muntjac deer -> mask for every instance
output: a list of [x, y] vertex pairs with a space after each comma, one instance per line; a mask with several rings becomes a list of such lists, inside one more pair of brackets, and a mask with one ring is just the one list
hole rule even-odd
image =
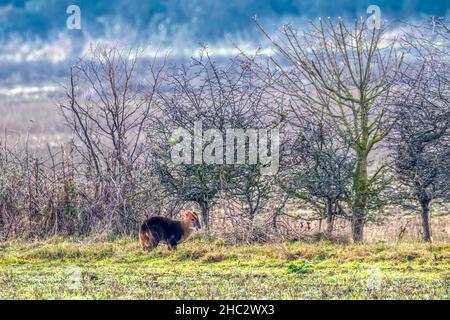
[[194, 230], [199, 230], [201, 226], [198, 213], [191, 211], [185, 211], [182, 215], [182, 220], [178, 221], [163, 217], [152, 217], [144, 221], [140, 229], [139, 234], [140, 245], [145, 249], [150, 251], [157, 247], [160, 242], [166, 243], [169, 249], [169, 250], [176, 249], [177, 244], [187, 239]]

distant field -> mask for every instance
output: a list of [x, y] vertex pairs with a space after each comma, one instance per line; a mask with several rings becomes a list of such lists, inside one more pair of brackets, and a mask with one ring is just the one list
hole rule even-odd
[[70, 140], [71, 135], [70, 131], [59, 113], [57, 98], [51, 98], [44, 96], [15, 96], [7, 97], [0, 95], [0, 141], [7, 139], [9, 146], [15, 145], [18, 141], [22, 146], [28, 139], [28, 146], [31, 151], [47, 150], [47, 145], [55, 147]]
[[410, 244], [336, 245], [323, 242], [313, 244], [297, 243], [231, 246], [220, 240], [211, 243], [197, 239], [180, 245], [177, 251], [169, 252], [162, 246], [150, 253], [143, 252], [134, 241], [126, 240], [107, 242], [79, 243], [60, 239], [53, 239], [48, 241], [31, 243], [17, 242], [0, 244], [0, 299], [181, 299], [450, 299], [450, 244]]

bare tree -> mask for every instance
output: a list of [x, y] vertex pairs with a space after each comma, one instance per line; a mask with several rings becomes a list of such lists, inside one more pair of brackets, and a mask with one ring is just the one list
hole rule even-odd
[[394, 169], [399, 182], [407, 189], [400, 194], [404, 200], [412, 199], [420, 203], [423, 229], [423, 237], [425, 241], [432, 241], [432, 234], [430, 226], [430, 205], [434, 199], [448, 199], [450, 188], [450, 81], [448, 77], [450, 72], [450, 65], [448, 59], [450, 53], [449, 49], [450, 41], [448, 27], [441, 21], [436, 21], [434, 17], [432, 27], [423, 27], [413, 28], [412, 32], [405, 37], [404, 42], [405, 48], [409, 53], [408, 67], [403, 74], [401, 81], [402, 89], [397, 98], [398, 103], [396, 108], [397, 120], [390, 141], [393, 151]]
[[[268, 102], [263, 99], [264, 91], [252, 77], [252, 73], [247, 64], [235, 58], [219, 67], [204, 49], [199, 58], [192, 61], [191, 65], [177, 68], [168, 76], [167, 86], [160, 94], [159, 112], [147, 132], [158, 145], [153, 149], [154, 167], [162, 185], [167, 193], [185, 202], [194, 202], [200, 207], [205, 224], [209, 228], [210, 211], [220, 196], [230, 191], [248, 204], [248, 209], [252, 214], [259, 208], [262, 197], [258, 192], [260, 185], [258, 165], [241, 164], [237, 165], [227, 164], [224, 145], [227, 129], [256, 129], [267, 126], [271, 117], [262, 118]], [[203, 131], [210, 129], [218, 130], [222, 144], [212, 152], [218, 157], [220, 163], [196, 162], [189, 150], [188, 163], [174, 164], [171, 158], [171, 152], [174, 142], [174, 132], [179, 128], [186, 129], [195, 140], [194, 126], [197, 121], [201, 121]], [[205, 140], [201, 143], [201, 155], [215, 142], [215, 138], [200, 137]], [[244, 141], [244, 146], [249, 142]]]
[[273, 200], [273, 194], [274, 176], [266, 176], [262, 175], [260, 166], [256, 165], [246, 165], [234, 170], [233, 178], [228, 183], [226, 187], [226, 193], [229, 198], [239, 206], [241, 211], [252, 224], [258, 212], [265, 208], [269, 202]]
[[291, 143], [289, 155], [285, 160], [285, 168], [283, 174], [286, 179], [283, 184], [286, 191], [291, 197], [299, 198], [312, 207], [318, 214], [319, 219], [326, 218], [327, 224], [326, 235], [331, 237], [333, 229], [333, 223], [337, 215], [346, 216], [345, 203], [350, 200], [352, 173], [356, 159], [350, 151], [350, 145], [343, 142], [330, 125], [325, 122], [323, 117], [316, 122], [314, 117], [307, 117], [306, 112], [301, 124], [296, 120], [292, 134], [297, 138]]
[[[88, 57], [79, 59], [76, 65], [71, 68], [70, 77], [67, 87], [66, 101], [60, 105], [63, 116], [75, 135], [74, 146], [83, 161], [80, 170], [84, 170], [87, 180], [92, 183], [94, 202], [98, 201], [99, 207], [95, 210], [104, 211], [111, 215], [112, 226], [129, 226], [124, 229], [131, 229], [136, 223], [133, 201], [139, 188], [137, 181], [142, 170], [148, 145], [144, 130], [153, 114], [154, 94], [159, 85], [162, 68], [153, 61], [147, 70], [147, 75], [137, 75], [138, 51], [127, 51], [101, 46], [92, 49]], [[103, 203], [109, 208], [102, 208]]]
[[300, 119], [304, 116], [301, 111], [307, 108], [314, 112], [324, 109], [329, 120], [342, 140], [351, 147], [356, 159], [353, 171], [352, 199], [352, 229], [353, 239], [358, 242], [363, 240], [363, 229], [368, 213], [368, 206], [371, 194], [375, 192], [373, 188], [382, 174], [385, 166], [378, 167], [373, 175], [369, 175], [369, 156], [379, 142], [387, 136], [391, 127], [388, 99], [402, 62], [402, 57], [397, 55], [395, 48], [396, 39], [387, 39], [384, 28], [369, 30], [364, 21], [356, 21], [353, 27], [344, 23], [340, 18], [337, 22], [329, 19], [318, 23], [312, 23], [308, 31], [298, 32], [290, 25], [283, 26], [278, 33], [279, 37], [269, 35], [257, 21], [258, 26], [276, 49], [277, 53], [271, 56], [272, 71], [265, 71], [266, 78], [275, 83], [280, 93], [292, 97], [287, 110]]

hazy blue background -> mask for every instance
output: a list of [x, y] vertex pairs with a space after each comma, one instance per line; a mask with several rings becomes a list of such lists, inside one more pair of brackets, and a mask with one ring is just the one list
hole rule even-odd
[[[257, 46], [260, 36], [250, 18], [255, 15], [269, 28], [286, 22], [290, 22], [301, 25], [307, 20], [330, 16], [351, 19], [368, 16], [366, 12], [368, 5], [375, 4], [380, 7], [383, 19], [394, 20], [399, 19], [413, 21], [424, 20], [432, 15], [449, 17], [450, 0], [397, 0], [391, 1], [321, 0], [317, 1], [295, 0], [187, 0], [103, 1], [29, 0], [7, 1], [0, 0], [0, 94], [11, 93], [21, 93], [20, 89], [12, 90], [20, 84], [37, 85], [42, 86], [47, 83], [52, 83], [63, 76], [73, 59], [83, 54], [92, 42], [104, 42], [122, 45], [136, 45], [163, 50], [171, 49], [173, 58], [188, 58], [202, 44], [207, 44], [214, 48], [219, 55], [225, 56], [232, 53], [233, 43], [247, 47]], [[82, 30], [67, 30], [66, 25], [66, 7], [71, 4], [75, 4], [81, 7]]]

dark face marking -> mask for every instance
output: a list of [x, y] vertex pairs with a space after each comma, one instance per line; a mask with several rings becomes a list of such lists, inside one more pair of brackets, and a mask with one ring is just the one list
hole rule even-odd
[[186, 216], [187, 220], [191, 225], [191, 226], [195, 228], [197, 231], [201, 229], [201, 224], [197, 213], [192, 211], [188, 211], [190, 212], [186, 212]]
[[195, 227], [195, 228], [197, 231], [201, 229], [201, 225], [199, 220], [198, 217], [193, 217], [192, 220], [192, 222]]

